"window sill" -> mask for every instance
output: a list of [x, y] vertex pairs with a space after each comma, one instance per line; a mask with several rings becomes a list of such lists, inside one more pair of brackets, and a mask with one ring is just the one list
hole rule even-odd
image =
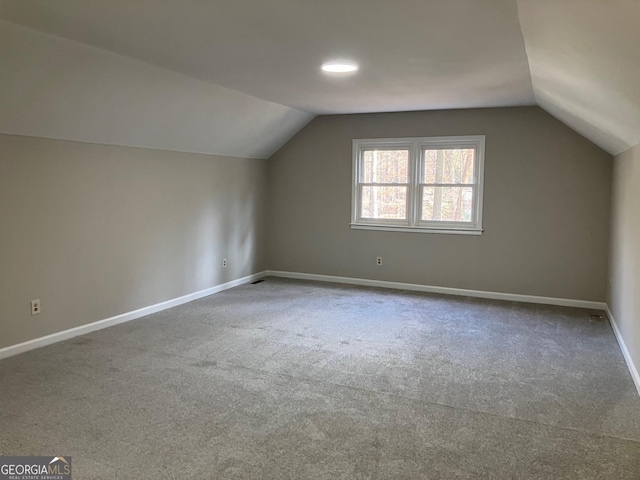
[[455, 228], [418, 227], [410, 226], [396, 226], [371, 224], [351, 223], [351, 229], [362, 230], [390, 231], [397, 232], [424, 233], [466, 235], [472, 235], [477, 236], [482, 235], [483, 229]]

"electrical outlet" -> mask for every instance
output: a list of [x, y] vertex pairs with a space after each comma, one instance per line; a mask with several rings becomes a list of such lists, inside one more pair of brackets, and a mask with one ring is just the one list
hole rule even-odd
[[40, 304], [40, 300], [38, 299], [34, 300], [33, 299], [30, 303], [31, 307], [31, 315], [37, 315], [40, 313], [41, 309]]
[[376, 259], [376, 265], [380, 266], [381, 264], [382, 266], [382, 257], [378, 256]]
[[223, 268], [227, 268], [227, 260], [225, 257], [222, 261], [222, 266]]

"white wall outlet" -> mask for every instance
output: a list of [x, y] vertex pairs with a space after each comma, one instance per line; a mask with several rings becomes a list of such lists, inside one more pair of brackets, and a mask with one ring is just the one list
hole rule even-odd
[[34, 300], [33, 299], [30, 303], [31, 307], [31, 316], [40, 314], [41, 309], [40, 304], [40, 300], [38, 299]]
[[222, 263], [222, 267], [225, 268], [227, 267], [227, 259], [225, 258], [223, 258]]
[[378, 256], [376, 259], [376, 265], [380, 266], [381, 264], [382, 266], [382, 257]]

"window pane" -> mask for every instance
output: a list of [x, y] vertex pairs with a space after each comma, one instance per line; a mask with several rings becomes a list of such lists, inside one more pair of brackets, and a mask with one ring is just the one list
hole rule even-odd
[[408, 183], [409, 150], [367, 150], [363, 152], [363, 183]]
[[473, 200], [473, 187], [423, 187], [422, 212], [422, 221], [429, 221], [472, 222]]
[[429, 149], [424, 151], [424, 176], [423, 183], [471, 184], [474, 182], [474, 161], [475, 149], [439, 149], [437, 150]]
[[396, 219], [403, 220], [407, 218], [406, 214], [407, 196], [407, 186], [390, 186], [362, 186], [361, 218], [378, 219]]

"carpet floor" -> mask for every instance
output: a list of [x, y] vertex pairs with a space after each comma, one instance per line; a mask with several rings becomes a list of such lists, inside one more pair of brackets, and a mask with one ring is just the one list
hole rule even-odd
[[0, 455], [71, 455], [75, 479], [449, 479], [476, 478], [509, 479], [640, 479], [640, 400], [604, 313], [578, 309], [269, 278], [261, 283], [239, 287], [131, 322], [0, 361]]

